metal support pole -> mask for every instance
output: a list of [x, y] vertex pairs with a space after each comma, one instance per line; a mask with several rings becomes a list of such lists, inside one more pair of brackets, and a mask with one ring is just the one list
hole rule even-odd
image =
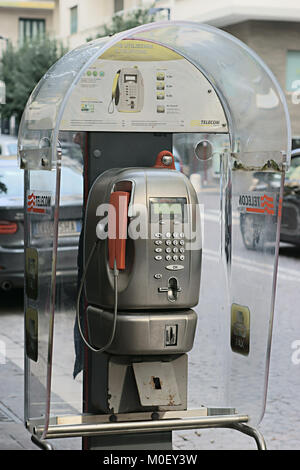
[[[240, 423], [244, 423], [248, 421], [248, 416], [244, 415], [222, 415], [220, 416], [204, 416], [200, 418], [176, 419], [169, 419], [146, 421], [121, 422], [86, 424], [62, 425], [50, 425], [46, 433], [46, 439], [74, 437], [83, 437], [114, 434], [129, 433], [140, 433], [182, 430], [204, 428], [231, 427]], [[44, 426], [38, 426], [33, 430], [37, 436], [41, 436], [44, 430]]]
[[36, 435], [32, 435], [31, 437], [31, 441], [38, 447], [42, 450], [54, 450], [53, 446], [48, 442], [46, 440], [42, 440], [37, 437]]
[[251, 427], [251, 426], [241, 423], [237, 423], [230, 426], [230, 427], [239, 431], [254, 438], [256, 442], [258, 451], [259, 450], [267, 450], [266, 444], [263, 435], [256, 429]]
[[[198, 410], [190, 410], [159, 412], [131, 413], [115, 415], [86, 415], [64, 416], [51, 423], [46, 433], [44, 426], [37, 423], [28, 424], [28, 429], [33, 433], [32, 440], [38, 447], [44, 450], [53, 450], [52, 446], [40, 437], [45, 433], [47, 439], [75, 437], [97, 437], [103, 439], [111, 437], [117, 439], [118, 445], [121, 445], [120, 436], [124, 436], [127, 443], [122, 442], [127, 448], [128, 444], [128, 437], [130, 441], [134, 435], [152, 436], [153, 443], [156, 441], [159, 450], [160, 437], [158, 437], [176, 430], [182, 430], [202, 428], [223, 428], [234, 429], [255, 439], [258, 450], [266, 450], [266, 444], [263, 435], [256, 429], [248, 425], [248, 415], [243, 415], [235, 414], [233, 409], [227, 409], [228, 414], [224, 413], [225, 408], [216, 409], [204, 407]], [[137, 447], [131, 450], [138, 450], [138, 445], [136, 440]], [[150, 446], [152, 451], [157, 448]], [[145, 441], [145, 436], [141, 439]]]

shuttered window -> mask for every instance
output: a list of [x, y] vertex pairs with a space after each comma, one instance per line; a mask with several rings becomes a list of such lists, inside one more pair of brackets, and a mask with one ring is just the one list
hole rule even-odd
[[19, 21], [19, 39], [20, 43], [22, 43], [27, 40], [29, 39], [33, 39], [37, 37], [40, 37], [45, 34], [45, 19], [36, 19], [24, 18], [20, 18]]

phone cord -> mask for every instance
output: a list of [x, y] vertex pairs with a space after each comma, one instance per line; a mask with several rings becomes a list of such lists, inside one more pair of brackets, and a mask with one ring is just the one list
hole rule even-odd
[[109, 114], [113, 114], [114, 112], [114, 98], [111, 98], [111, 100], [108, 107], [108, 112]]
[[109, 348], [113, 341], [115, 336], [116, 326], [117, 321], [118, 299], [118, 276], [119, 272], [116, 266], [116, 260], [114, 263], [114, 268], [113, 272], [114, 280], [114, 315], [112, 332], [109, 340], [106, 345], [98, 349], [97, 349], [90, 345], [84, 336], [81, 328], [79, 312], [80, 308], [80, 300], [83, 287], [88, 269], [91, 260], [93, 256], [97, 246], [100, 240], [97, 240], [91, 250], [82, 276], [78, 293], [76, 307], [76, 315], [79, 332], [82, 339], [86, 346], [92, 351], [98, 353], [102, 352]]

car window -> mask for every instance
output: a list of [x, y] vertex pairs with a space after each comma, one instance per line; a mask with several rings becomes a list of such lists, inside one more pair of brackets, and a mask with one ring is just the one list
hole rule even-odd
[[82, 154], [81, 147], [77, 144], [73, 143], [75, 144], [67, 145], [61, 144], [62, 155], [64, 156], [68, 156], [77, 159], [82, 159]]
[[293, 157], [291, 161], [291, 165], [289, 169], [286, 173], [285, 178], [287, 180], [300, 180], [300, 156], [296, 156], [298, 157]]
[[[7, 197], [23, 197], [23, 171], [18, 169], [6, 167], [7, 168], [0, 168], [0, 197], [4, 196]], [[61, 179], [61, 195], [75, 196], [82, 195], [83, 189], [83, 179], [81, 174], [69, 168], [62, 168]], [[45, 172], [45, 179], [47, 179], [47, 176]]]
[[79, 145], [75, 145], [77, 146], [72, 147], [72, 157], [77, 159], [81, 159], [83, 157], [81, 149]]
[[19, 172], [13, 168], [0, 168], [0, 197], [4, 195], [4, 196], [9, 197], [23, 197], [23, 176], [20, 169]]
[[11, 155], [16, 155], [17, 153], [17, 143], [12, 143], [7, 145], [8, 150], [8, 154]]
[[61, 179], [61, 194], [64, 195], [82, 195], [83, 191], [83, 179], [82, 174], [69, 168], [62, 168]]

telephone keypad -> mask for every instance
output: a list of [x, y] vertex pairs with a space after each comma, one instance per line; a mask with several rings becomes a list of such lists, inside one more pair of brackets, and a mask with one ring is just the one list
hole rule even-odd
[[[185, 247], [184, 249], [185, 242], [184, 238], [185, 234], [182, 232], [168, 232], [164, 233], [154, 233], [154, 258], [156, 261], [160, 261], [164, 260], [169, 262], [170, 261], [178, 262], [178, 260], [183, 261], [185, 260], [184, 252], [185, 254]], [[179, 270], [184, 269], [184, 265], [171, 265], [165, 266], [166, 269], [171, 270]], [[154, 279], [161, 279], [162, 275], [159, 273], [154, 275]], [[165, 256], [160, 255], [165, 251]], [[164, 248], [160, 245], [165, 245], [165, 248]]]

